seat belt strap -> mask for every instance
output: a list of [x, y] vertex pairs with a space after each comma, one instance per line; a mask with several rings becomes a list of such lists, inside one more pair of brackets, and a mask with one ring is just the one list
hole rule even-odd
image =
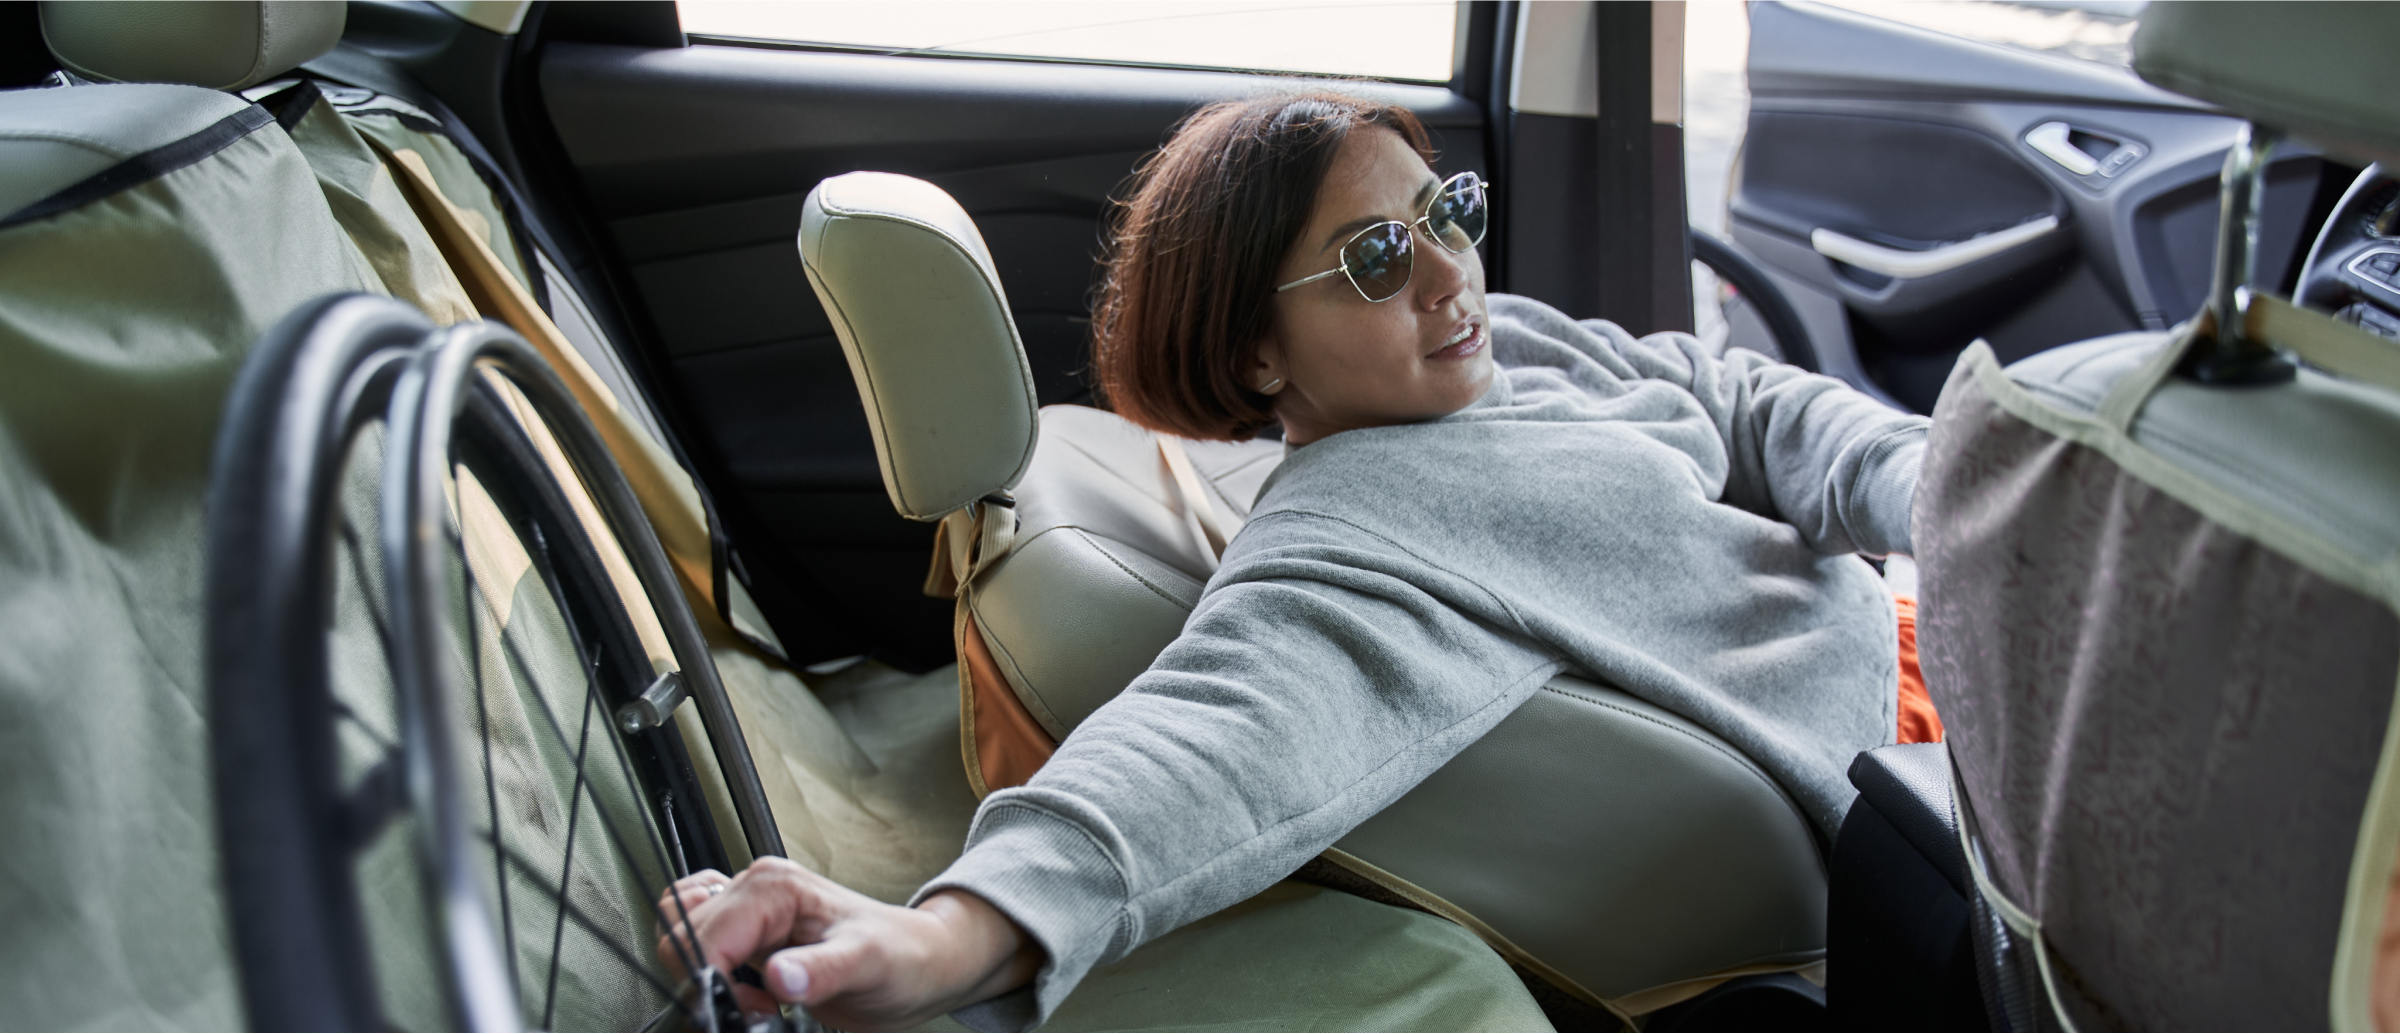
[[1241, 521], [1228, 515], [1221, 518], [1209, 499], [1193, 464], [1179, 438], [1163, 434], [1156, 434], [1158, 447], [1182, 499], [1195, 517], [1213, 558], [1221, 559], [1229, 539], [1240, 531]]
[[612, 393], [519, 282], [506, 271], [483, 238], [475, 234], [436, 183], [423, 157], [411, 149], [391, 150], [371, 136], [362, 136], [388, 168], [481, 313], [516, 330], [549, 362], [581, 406], [624, 473], [678, 575], [697, 619], [706, 627], [723, 625], [715, 598], [715, 551], [695, 485], [659, 444], [624, 418]]

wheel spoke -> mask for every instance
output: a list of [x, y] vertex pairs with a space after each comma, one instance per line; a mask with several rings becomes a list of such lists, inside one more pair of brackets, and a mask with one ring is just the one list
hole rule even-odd
[[352, 568], [352, 577], [358, 582], [365, 597], [365, 608], [370, 618], [370, 622], [386, 657], [392, 656], [391, 634], [385, 616], [376, 606], [377, 597], [365, 590], [374, 584], [364, 563], [365, 546], [355, 526], [345, 515], [340, 530]]
[[[576, 842], [576, 832], [585, 785], [584, 768], [595, 697], [587, 692], [575, 756], [574, 780], [570, 795], [570, 812], [556, 893], [558, 907], [550, 954], [542, 1024], [545, 1029], [552, 1027], [558, 978], [561, 963], [567, 899], [570, 888]], [[599, 662], [599, 651], [595, 648], [585, 668], [587, 687]], [[601, 810], [595, 797], [595, 813]]]
[[[645, 961], [637, 951], [618, 942], [601, 923], [570, 899], [564, 905], [565, 916], [611, 954], [618, 962], [637, 975], [654, 990], [671, 1001], [676, 998], [675, 990], [652, 973], [652, 964]], [[528, 881], [538, 883], [547, 878], [547, 873], [520, 854], [499, 844], [496, 838], [485, 836], [510, 869]]]
[[[474, 566], [466, 553], [462, 536], [458, 539], [460, 564], [465, 577], [469, 653], [472, 691], [475, 698], [480, 738], [482, 742], [484, 786], [487, 799], [487, 813], [494, 843], [498, 843], [501, 829], [487, 692], [481, 664], [481, 606]], [[512, 985], [516, 983], [517, 956], [514, 933], [513, 914], [505, 865], [496, 854], [494, 861], [496, 891], [503, 945], [503, 957], [507, 962]], [[454, 466], [453, 477], [456, 481], [463, 470]]]

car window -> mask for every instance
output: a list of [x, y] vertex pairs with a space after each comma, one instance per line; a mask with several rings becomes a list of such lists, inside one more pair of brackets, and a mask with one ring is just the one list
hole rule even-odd
[[1031, 0], [1003, 3], [926, 0], [904, 3], [821, 0], [752, 3], [745, 0], [683, 0], [677, 5], [686, 34], [744, 41], [780, 41], [896, 53], [972, 54], [1341, 75], [1435, 82], [1451, 79], [1458, 6], [1449, 0], [1161, 0], [1137, 4], [1096, 0]]
[[2131, 63], [2131, 41], [2140, 10], [2147, 4], [2141, 0], [2089, 0], [2085, 2], [1982, 2], [1978, 0], [1827, 0], [1828, 5], [1956, 36], [2129, 68]]

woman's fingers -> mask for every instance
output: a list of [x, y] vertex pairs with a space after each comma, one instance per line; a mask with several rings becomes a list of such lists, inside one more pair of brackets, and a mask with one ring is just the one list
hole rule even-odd
[[728, 969], [765, 956], [785, 946], [819, 941], [827, 929], [864, 907], [886, 907], [783, 858], [763, 858], [752, 865], [694, 913], [694, 922], [710, 963]]
[[664, 891], [657, 907], [661, 934], [657, 953], [670, 972], [681, 973], [687, 968], [686, 958], [698, 958], [694, 939], [686, 923], [687, 919], [696, 917], [702, 906], [721, 893], [732, 882], [730, 878], [712, 868], [692, 873], [677, 881]]
[[660, 909], [671, 916], [676, 915], [676, 906], [680, 903], [688, 910], [696, 901], [704, 901], [718, 893], [731, 883], [731, 878], [713, 869], [704, 869], [690, 874], [678, 880], [663, 893], [660, 902]]
[[869, 964], [869, 941], [858, 936], [837, 935], [831, 939], [803, 946], [783, 949], [770, 956], [764, 969], [769, 990], [783, 1001], [805, 1004], [815, 1004], [851, 991], [861, 984], [880, 985], [887, 982], [887, 974], [867, 971], [879, 968]]

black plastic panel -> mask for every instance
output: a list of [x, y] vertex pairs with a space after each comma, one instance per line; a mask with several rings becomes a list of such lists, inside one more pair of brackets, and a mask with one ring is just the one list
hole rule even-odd
[[1601, 317], [1598, 265], [1599, 196], [1593, 188], [1599, 157], [1599, 120], [1518, 112], [1511, 114], [1512, 164], [1517, 171], [1506, 194], [1494, 198], [1508, 232], [1508, 290], [1542, 300], [1578, 319]]
[[41, 82], [60, 67], [43, 40], [39, 18], [39, 4], [26, 2], [0, 3], [0, 89], [12, 89], [32, 86]]
[[2066, 216], [2064, 198], [2024, 161], [1989, 136], [1952, 126], [1923, 121], [1764, 111], [1752, 113], [1744, 146], [1743, 173], [1732, 202], [1734, 214], [1805, 240], [1814, 229], [1826, 228], [1880, 244], [1914, 250], [2012, 226], [2045, 214]]
[[[2217, 180], [2206, 178], [2159, 195], [2134, 210], [2134, 237], [2152, 293], [2163, 310], [2178, 319], [2197, 313], [2210, 291], [2222, 194]], [[2277, 160], [2268, 168], [2266, 197], [2261, 212], [2255, 283], [2267, 286], [2285, 284], [2316, 230], [2306, 219], [2324, 173], [2324, 161], [2312, 155]]]

